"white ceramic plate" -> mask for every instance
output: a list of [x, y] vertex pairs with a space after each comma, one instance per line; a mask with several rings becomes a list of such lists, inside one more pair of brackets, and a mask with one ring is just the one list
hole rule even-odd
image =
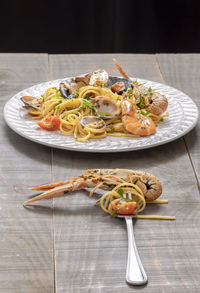
[[35, 85], [18, 93], [7, 102], [4, 108], [4, 118], [10, 128], [20, 135], [32, 141], [55, 148], [85, 152], [117, 152], [137, 150], [158, 146], [172, 141], [179, 138], [187, 133], [196, 125], [198, 118], [198, 108], [189, 96], [176, 89], [163, 84], [145, 80], [136, 79], [141, 83], [148, 87], [151, 87], [167, 97], [169, 104], [167, 111], [169, 113], [169, 117], [165, 118], [165, 121], [159, 124], [156, 132], [153, 136], [137, 138], [115, 137], [107, 137], [100, 140], [92, 140], [85, 142], [78, 142], [71, 136], [65, 136], [57, 132], [50, 132], [38, 129], [37, 122], [36, 120], [31, 120], [27, 115], [23, 108], [22, 109], [23, 104], [19, 98], [25, 95], [39, 97], [44, 93], [47, 88], [52, 87], [57, 87], [61, 80], [55, 80]]

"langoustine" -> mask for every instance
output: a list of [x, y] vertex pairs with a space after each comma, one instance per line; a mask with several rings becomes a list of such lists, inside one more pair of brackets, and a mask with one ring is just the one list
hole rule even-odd
[[43, 193], [23, 203], [27, 205], [38, 200], [49, 199], [61, 196], [71, 191], [79, 190], [87, 188], [92, 188], [90, 195], [91, 197], [96, 189], [111, 190], [119, 184], [124, 183], [131, 183], [136, 185], [140, 188], [144, 195], [145, 201], [151, 201], [157, 199], [161, 195], [162, 191], [162, 187], [161, 183], [158, 178], [151, 174], [141, 171], [135, 171], [127, 169], [92, 169], [86, 171], [82, 174], [75, 178], [67, 179], [61, 181], [57, 181], [48, 183], [33, 187], [30, 187], [31, 190], [44, 191]]
[[[140, 109], [144, 109], [149, 110], [152, 114], [156, 115], [160, 115], [164, 113], [166, 110], [168, 106], [168, 102], [167, 98], [163, 95], [157, 92], [152, 90], [151, 87], [148, 88], [143, 85], [138, 83], [136, 80], [135, 82], [131, 84], [132, 88], [132, 93], [136, 101], [137, 105]], [[112, 59], [116, 67], [121, 74], [124, 78], [130, 81], [132, 81], [119, 64], [116, 59]]]

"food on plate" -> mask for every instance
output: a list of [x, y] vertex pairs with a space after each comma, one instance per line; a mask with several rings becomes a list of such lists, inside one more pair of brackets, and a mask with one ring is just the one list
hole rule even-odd
[[146, 87], [135, 80], [131, 80], [114, 58], [115, 65], [123, 77], [110, 76], [104, 69], [99, 69], [92, 72], [63, 81], [59, 83], [58, 88], [53, 87], [47, 89], [45, 93], [38, 98], [30, 96], [26, 96], [20, 97], [25, 109], [32, 117], [32, 119], [40, 120], [38, 126], [44, 130], [49, 131], [55, 131], [59, 130], [63, 135], [73, 135], [76, 140], [81, 142], [91, 139], [103, 138], [107, 136], [113, 136], [120, 137], [124, 136], [131, 137], [140, 137], [153, 135], [156, 131], [156, 125], [162, 121], [164, 117], [169, 116], [165, 112], [168, 106], [168, 101], [166, 97], [150, 87]]
[[[90, 197], [98, 189], [109, 191], [96, 201], [95, 205], [100, 204], [101, 208], [107, 213], [111, 214], [113, 216], [120, 214], [121, 215], [135, 215], [139, 218], [149, 218], [149, 216], [144, 215], [136, 215], [139, 213], [145, 209], [147, 203], [167, 203], [167, 201], [157, 200], [157, 198], [162, 194], [162, 185], [158, 178], [149, 173], [124, 169], [92, 169], [87, 171], [75, 178], [68, 178], [64, 180], [56, 181], [47, 183], [34, 187], [30, 187], [31, 190], [44, 191], [43, 193], [25, 202], [24, 205], [28, 205], [39, 200], [55, 198], [66, 194], [72, 191], [89, 188], [93, 188], [90, 192]], [[174, 219], [174, 217], [150, 216], [151, 218], [168, 219]]]

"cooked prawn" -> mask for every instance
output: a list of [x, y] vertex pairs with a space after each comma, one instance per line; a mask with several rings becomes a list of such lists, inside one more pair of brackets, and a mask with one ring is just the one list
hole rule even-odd
[[44, 199], [49, 199], [61, 196], [71, 191], [73, 191], [88, 188], [92, 188], [90, 194], [91, 197], [97, 188], [104, 190], [111, 190], [118, 185], [122, 183], [131, 183], [137, 185], [142, 191], [146, 200], [151, 201], [157, 199], [161, 195], [162, 191], [162, 186], [159, 180], [154, 176], [152, 174], [140, 171], [136, 171], [125, 169], [91, 169], [93, 170], [88, 170], [81, 175], [75, 178], [62, 180], [63, 181], [52, 182], [29, 188], [29, 189], [34, 190], [40, 190], [45, 192], [25, 202], [24, 205], [27, 205], [33, 202]]
[[121, 105], [122, 109], [122, 122], [125, 129], [129, 132], [136, 135], [143, 136], [148, 136], [153, 134], [156, 132], [156, 128], [155, 124], [151, 118], [141, 114], [142, 113], [137, 113], [137, 112], [134, 108], [133, 103], [130, 99], [126, 98], [123, 98], [122, 101]]

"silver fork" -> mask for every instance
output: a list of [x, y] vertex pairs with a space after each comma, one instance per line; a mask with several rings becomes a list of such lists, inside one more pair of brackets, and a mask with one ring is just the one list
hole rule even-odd
[[[118, 218], [125, 218], [126, 223], [127, 227], [128, 237], [128, 256], [126, 274], [126, 282], [132, 285], [142, 285], [146, 284], [148, 280], [139, 256], [139, 254], [136, 245], [133, 230], [133, 225], [132, 220], [133, 216], [127, 216], [117, 215]], [[132, 195], [128, 192], [128, 196], [130, 200], [132, 199]], [[123, 194], [123, 197], [126, 198], [126, 194]]]

